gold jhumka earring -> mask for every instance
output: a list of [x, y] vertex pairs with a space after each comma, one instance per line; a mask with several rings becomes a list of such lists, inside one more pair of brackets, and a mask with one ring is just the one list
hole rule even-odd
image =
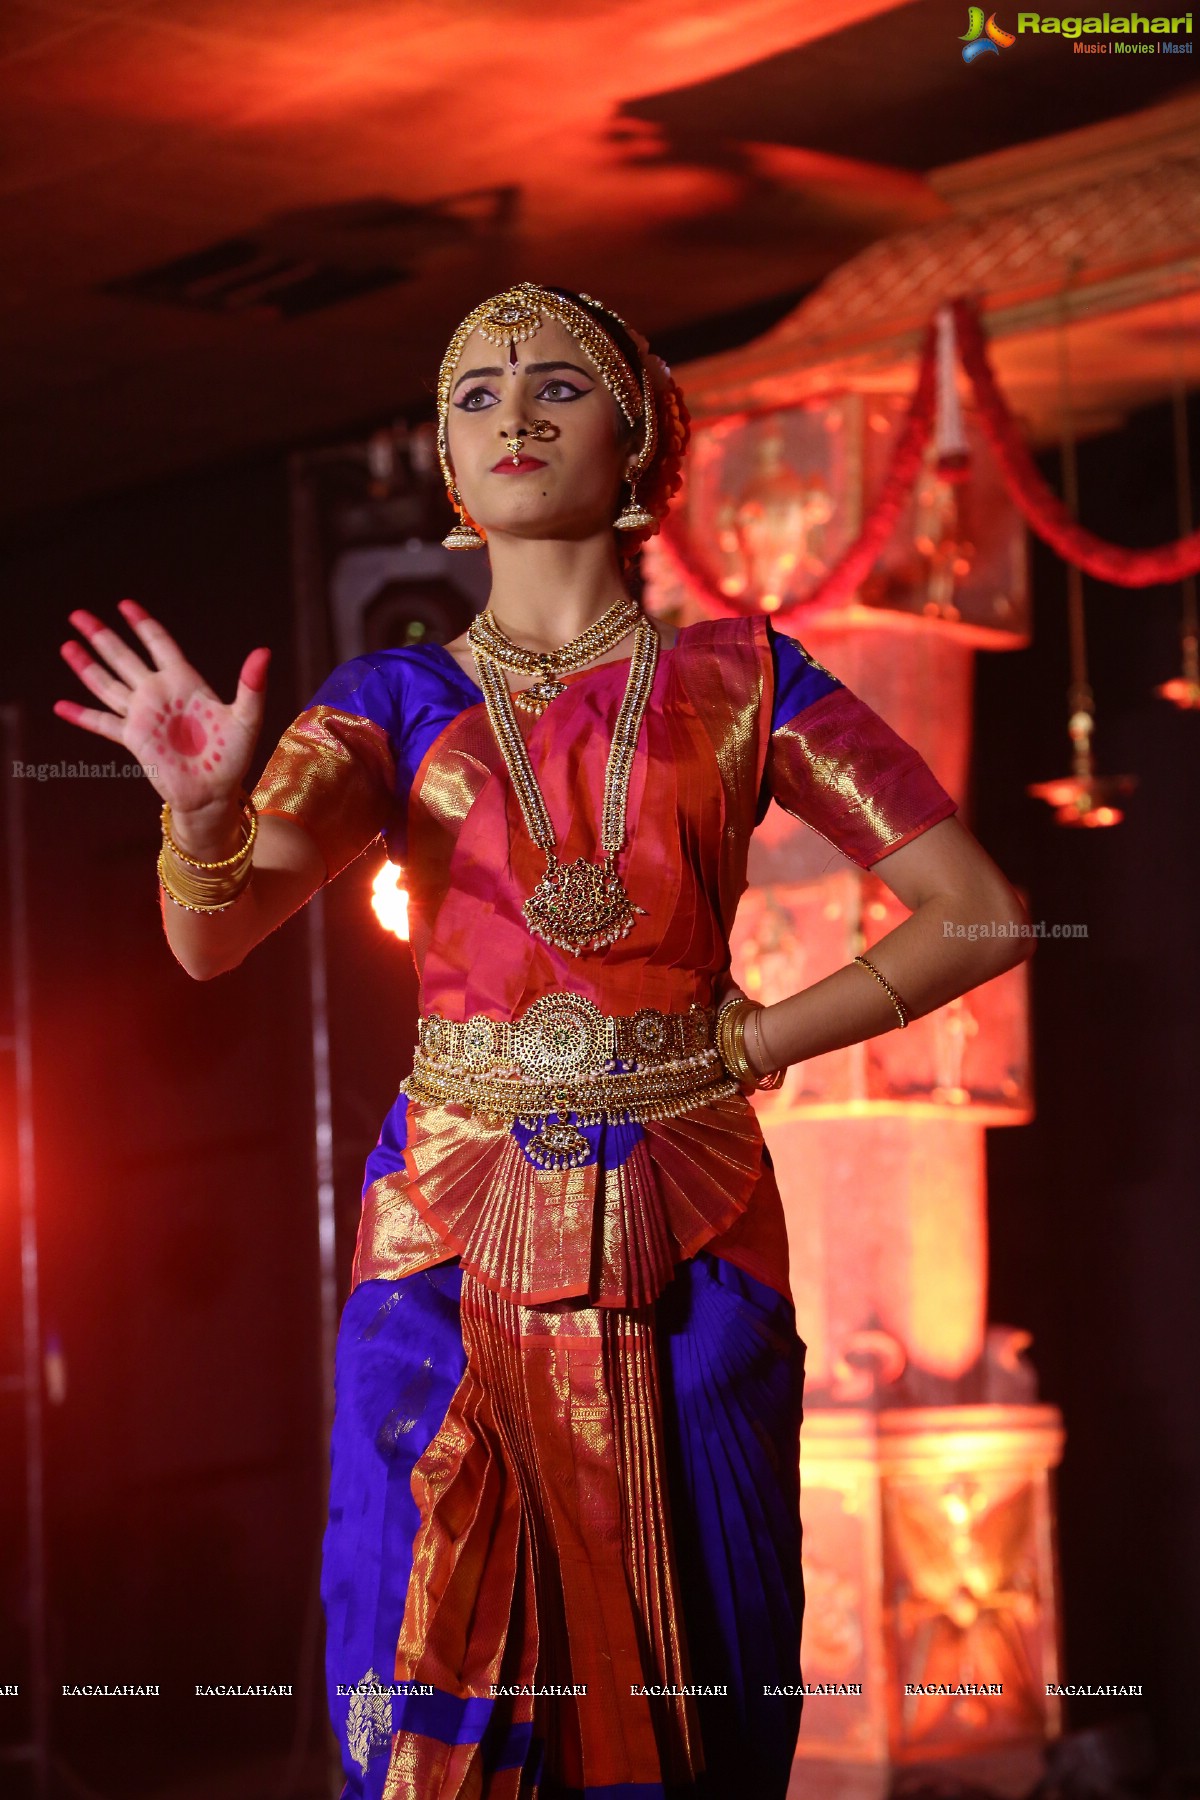
[[646, 429], [642, 434], [642, 446], [626, 471], [626, 481], [630, 482], [630, 497], [613, 520], [613, 531], [640, 531], [659, 523], [652, 512], [637, 503], [637, 486], [659, 441], [655, 420], [655, 395], [649, 384], [649, 372], [642, 368], [642, 418], [646, 419]]
[[647, 371], [643, 368], [642, 379], [644, 428], [642, 445], [634, 462], [629, 465], [627, 476], [630, 486], [629, 500], [614, 521], [614, 530], [640, 530], [657, 524], [657, 516], [636, 501], [637, 483], [653, 456], [657, 441], [656, 418], [653, 394]]
[[630, 499], [614, 521], [614, 530], [638, 530], [655, 525], [657, 521], [656, 515], [637, 503], [636, 498], [637, 477], [630, 481]]
[[482, 547], [486, 541], [470, 521], [465, 512], [456, 488], [451, 485], [450, 492], [452, 501], [460, 520], [442, 540], [442, 547], [453, 550], [468, 550]]

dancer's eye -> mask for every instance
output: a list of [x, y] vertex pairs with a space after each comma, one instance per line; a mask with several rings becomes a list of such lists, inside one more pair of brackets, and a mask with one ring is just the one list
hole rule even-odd
[[580, 389], [573, 383], [562, 378], [551, 378], [543, 386], [538, 395], [538, 399], [556, 400], [563, 402], [568, 402], [584, 396], [592, 391], [591, 389]]
[[[544, 382], [536, 397], [540, 400], [561, 404], [570, 403], [591, 393], [592, 389], [583, 389], [565, 378], [553, 377]], [[480, 385], [469, 389], [453, 403], [460, 410], [471, 412], [486, 410], [498, 403], [498, 397], [490, 388]]]

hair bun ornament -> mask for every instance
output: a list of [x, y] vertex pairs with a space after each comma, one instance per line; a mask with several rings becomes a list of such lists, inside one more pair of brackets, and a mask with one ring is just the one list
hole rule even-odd
[[655, 517], [655, 523], [640, 530], [617, 532], [620, 552], [627, 559], [660, 530], [662, 520], [683, 484], [682, 464], [690, 436], [690, 416], [681, 390], [666, 362], [651, 350], [647, 339], [633, 327], [626, 326], [644, 362], [654, 397], [658, 434], [657, 447], [648, 467], [638, 480], [638, 499]]

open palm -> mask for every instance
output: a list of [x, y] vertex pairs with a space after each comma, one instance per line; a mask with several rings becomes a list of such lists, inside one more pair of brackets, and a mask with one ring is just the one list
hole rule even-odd
[[67, 701], [55, 702], [54, 712], [83, 729], [123, 745], [142, 767], [155, 790], [178, 812], [193, 812], [238, 794], [261, 728], [265, 702], [265, 680], [269, 649], [252, 650], [242, 666], [234, 702], [224, 704], [187, 659], [166, 629], [133, 601], [122, 601], [118, 609], [144, 645], [150, 664], [98, 618], [83, 609], [70, 613], [69, 620], [105, 662], [99, 662], [72, 638], [61, 646], [61, 655], [88, 690], [104, 704], [98, 709]]

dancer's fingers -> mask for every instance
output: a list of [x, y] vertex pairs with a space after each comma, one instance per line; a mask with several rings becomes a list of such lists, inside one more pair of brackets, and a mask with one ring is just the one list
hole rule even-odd
[[84, 729], [118, 743], [124, 743], [122, 722], [112, 714], [85, 707], [71, 701], [60, 700], [54, 703], [53, 710], [57, 715]]
[[234, 718], [256, 737], [261, 726], [265, 708], [266, 692], [266, 675], [271, 653], [269, 647], [259, 647], [248, 654], [240, 671], [236, 695], [231, 707]]
[[88, 641], [90, 645], [131, 687], [151, 672], [145, 662], [121, 640], [117, 633], [86, 609], [77, 609], [68, 615], [69, 621]]
[[90, 691], [107, 704], [116, 715], [124, 717], [129, 708], [130, 690], [84, 650], [83, 646], [73, 640], [68, 640], [60, 646], [60, 653], [73, 671]]
[[188, 662], [186, 656], [166, 628], [133, 600], [125, 599], [118, 603], [118, 609], [145, 646], [157, 669], [164, 671], [175, 665]]

